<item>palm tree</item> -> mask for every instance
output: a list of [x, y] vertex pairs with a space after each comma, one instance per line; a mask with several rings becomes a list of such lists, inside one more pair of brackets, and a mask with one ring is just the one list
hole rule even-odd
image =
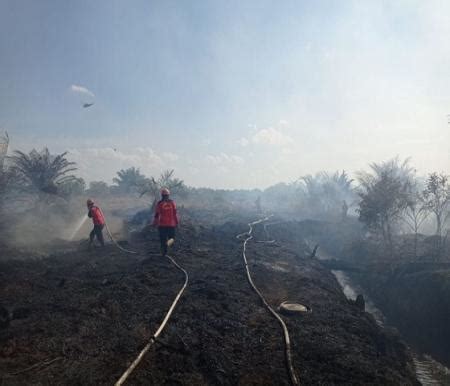
[[305, 206], [311, 215], [327, 216], [333, 213], [337, 214], [340, 210], [343, 202], [352, 201], [355, 195], [352, 185], [353, 181], [345, 171], [340, 172], [338, 171], [332, 174], [325, 172], [320, 172], [315, 175], [308, 175], [304, 176], [299, 179], [299, 186]]
[[122, 169], [117, 172], [117, 177], [113, 178], [113, 182], [116, 183], [121, 191], [129, 192], [133, 190], [139, 190], [141, 186], [145, 184], [147, 179], [146, 179], [145, 175], [141, 174], [139, 168], [132, 167], [127, 169]]
[[381, 233], [385, 244], [392, 257], [393, 253], [393, 241], [392, 236], [398, 223], [407, 209], [411, 199], [411, 192], [412, 188], [416, 182], [415, 169], [409, 165], [409, 158], [402, 162], [396, 157], [392, 159], [381, 163], [370, 163], [371, 173], [365, 172], [358, 173], [359, 189], [358, 195], [360, 199], [358, 211], [359, 215], [359, 220], [368, 227]]
[[20, 185], [26, 189], [36, 191], [41, 194], [43, 193], [50, 194], [58, 194], [60, 186], [77, 178], [73, 175], [67, 174], [77, 169], [74, 162], [71, 162], [66, 159], [67, 152], [57, 155], [51, 155], [47, 147], [39, 152], [34, 149], [27, 154], [18, 150], [14, 151], [13, 155], [9, 158], [12, 162], [11, 170], [17, 175]]
[[450, 214], [447, 209], [450, 207], [450, 176], [444, 174], [433, 173], [429, 174], [426, 184], [426, 187], [422, 194], [425, 207], [432, 213], [433, 213], [436, 220], [436, 229], [435, 236], [442, 236], [442, 229]]
[[187, 188], [183, 180], [173, 177], [174, 173], [174, 170], [165, 170], [160, 176], [157, 180], [153, 177], [146, 179], [146, 183], [142, 187], [140, 193], [142, 198], [143, 195], [148, 195], [153, 199], [152, 205], [153, 209], [158, 201], [160, 189], [164, 187], [169, 189], [172, 196], [176, 195], [181, 196], [187, 194]]

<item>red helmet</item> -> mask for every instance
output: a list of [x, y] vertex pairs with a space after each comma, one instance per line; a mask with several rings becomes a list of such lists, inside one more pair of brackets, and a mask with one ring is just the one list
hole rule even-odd
[[94, 205], [94, 201], [91, 199], [87, 199], [86, 203], [88, 207], [89, 206]]
[[162, 188], [160, 192], [162, 196], [169, 196], [170, 194], [170, 192], [168, 188]]

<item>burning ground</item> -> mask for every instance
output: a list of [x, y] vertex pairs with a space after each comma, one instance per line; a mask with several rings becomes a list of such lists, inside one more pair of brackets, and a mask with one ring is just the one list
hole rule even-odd
[[[0, 268], [0, 303], [12, 320], [3, 323], [0, 333], [0, 372], [3, 385], [40, 384], [112, 384], [117, 380], [155, 331], [183, 282], [183, 277], [168, 261], [153, 253], [159, 249], [155, 231], [135, 234], [127, 247], [138, 251], [137, 255], [124, 254], [112, 245], [102, 249], [62, 252], [46, 258], [2, 261]], [[151, 349], [129, 380], [129, 384], [290, 384], [285, 362], [282, 333], [277, 321], [269, 314], [248, 284], [242, 262], [242, 243], [234, 236], [248, 230], [245, 218], [220, 225], [193, 226], [185, 216], [173, 255], [190, 275], [189, 285], [159, 341]], [[393, 332], [379, 329], [372, 317], [348, 302], [332, 274], [317, 261], [309, 258], [309, 249], [286, 222], [268, 228], [277, 241], [273, 244], [257, 243], [267, 238], [261, 226], [255, 229], [255, 239], [248, 244], [248, 258], [255, 282], [275, 309], [284, 300], [296, 301], [311, 307], [312, 313], [283, 316], [289, 329], [293, 345], [294, 365], [302, 384], [416, 384], [410, 353]]]

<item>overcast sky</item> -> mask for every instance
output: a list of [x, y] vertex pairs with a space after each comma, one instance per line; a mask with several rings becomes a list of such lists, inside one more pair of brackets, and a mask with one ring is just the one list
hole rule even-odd
[[[9, 131], [12, 149], [28, 150], [48, 146], [52, 153], [69, 150], [69, 158], [78, 163], [80, 175], [89, 181], [102, 179], [109, 182], [117, 170], [135, 165], [149, 176], [171, 167], [188, 185], [233, 188], [264, 187], [282, 181], [293, 181], [302, 175], [323, 170], [345, 169], [351, 173], [366, 167], [368, 163], [381, 161], [395, 156], [412, 157], [412, 164], [422, 173], [436, 170], [450, 173], [450, 127], [447, 116], [450, 112], [450, 1], [375, 1], [262, 1], [181, 1], [0, 0], [0, 129]], [[82, 103], [96, 103], [85, 110]]]

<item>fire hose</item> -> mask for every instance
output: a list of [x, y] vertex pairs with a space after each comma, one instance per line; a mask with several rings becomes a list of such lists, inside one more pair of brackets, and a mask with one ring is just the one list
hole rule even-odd
[[[249, 232], [238, 235], [237, 238], [247, 235], [247, 237], [244, 241], [243, 250], [243, 257], [245, 265], [247, 277], [250, 284], [268, 310], [278, 321], [282, 327], [284, 335], [285, 345], [285, 354], [291, 381], [293, 385], [300, 385], [293, 366], [292, 359], [291, 346], [289, 334], [286, 324], [280, 316], [268, 303], [253, 281], [250, 272], [246, 255], [247, 243], [253, 239], [252, 233], [254, 225], [267, 221], [271, 216], [268, 217], [249, 223]], [[186, 270], [181, 267], [171, 256], [166, 255], [170, 262], [178, 269], [183, 272], [185, 279], [183, 286], [177, 294], [161, 324], [157, 330], [140, 352], [136, 358], [126, 370], [115, 384], [115, 386], [122, 386], [124, 383], [139, 364], [162, 332], [171, 316], [189, 281], [189, 276]], [[126, 252], [134, 254], [138, 252], [131, 251], [121, 247], [116, 241], [112, 235], [105, 220], [105, 227], [109, 236], [115, 245], [120, 249]], [[268, 233], [265, 225], [264, 230], [268, 237]], [[273, 239], [267, 242], [274, 242]]]
[[105, 221], [105, 226], [107, 233], [111, 240], [115, 245], [118, 248], [123, 251], [127, 253], [133, 254], [137, 254], [137, 252], [126, 249], [119, 245], [118, 243], [113, 236], [110, 230], [106, 221], [106, 218], [103, 213], [101, 209], [99, 207], [100, 212], [102, 215]]
[[[115, 386], [119, 386], [123, 384], [134, 370], [139, 364], [145, 355], [151, 347], [156, 341], [159, 336], [162, 332], [171, 316], [180, 298], [188, 284], [189, 278], [188, 272], [178, 264], [172, 256], [166, 255], [169, 260], [178, 270], [182, 271], [185, 277], [184, 283], [182, 287], [177, 294], [165, 316], [159, 327], [141, 351], [136, 358], [126, 370], [115, 384]], [[137, 252], [126, 249], [120, 246], [114, 238], [105, 220], [105, 227], [110, 238], [117, 248], [125, 252], [133, 254], [137, 254]], [[105, 219], [104, 213], [100, 209], [104, 219]]]
[[126, 381], [129, 376], [138, 365], [141, 361], [152, 345], [154, 344], [166, 325], [180, 298], [188, 284], [189, 278], [187, 271], [180, 266], [171, 256], [167, 255], [166, 256], [174, 266], [178, 269], [184, 273], [185, 279], [183, 286], [177, 294], [168, 311], [161, 324], [157, 330], [148, 342], [135, 359], [115, 384], [115, 386], [120, 386]]
[[[285, 323], [279, 314], [272, 308], [259, 290], [254, 283], [252, 279], [248, 264], [246, 253], [247, 247], [248, 242], [253, 239], [252, 233], [254, 225], [262, 223], [268, 220], [272, 216], [267, 216], [269, 217], [252, 222], [248, 224], [249, 228], [249, 232], [240, 234], [236, 238], [240, 238], [245, 235], [248, 237], [244, 240], [243, 249], [243, 260], [244, 260], [247, 277], [250, 284], [270, 313], [277, 319], [281, 326], [284, 334], [285, 346], [285, 354], [290, 377], [291, 381], [293, 385], [299, 385], [299, 381], [294, 369], [293, 364], [291, 349], [291, 344], [289, 334], [289, 332]], [[268, 235], [266, 227], [264, 227], [265, 232], [268, 237]]]

